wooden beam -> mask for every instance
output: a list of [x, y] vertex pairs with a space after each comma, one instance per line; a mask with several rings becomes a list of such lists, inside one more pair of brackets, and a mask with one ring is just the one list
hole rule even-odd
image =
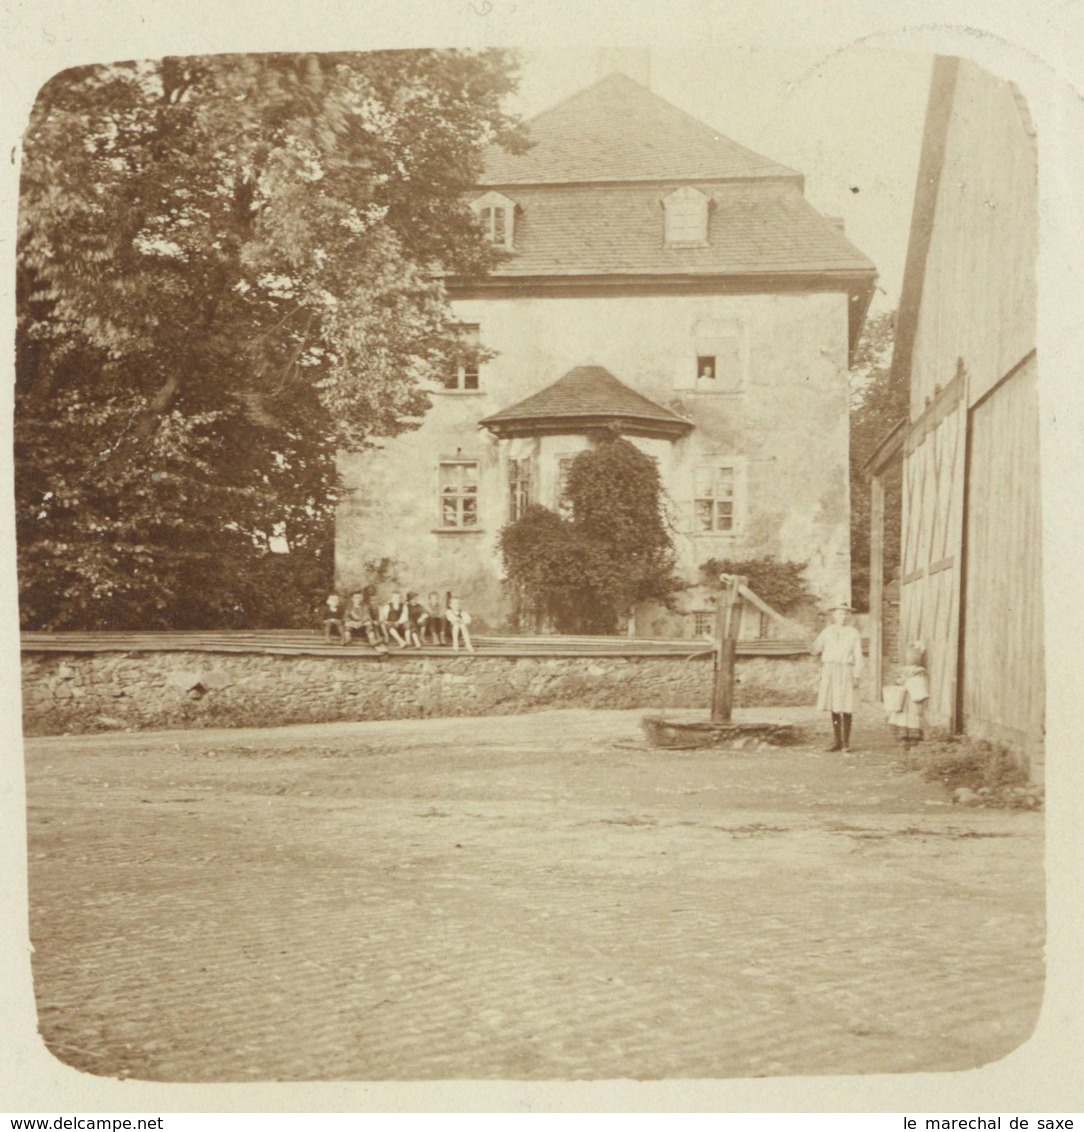
[[719, 597], [716, 614], [716, 626], [717, 640], [711, 716], [713, 723], [729, 723], [732, 717], [736, 646], [741, 627], [742, 591], [748, 592], [745, 577], [725, 574], [721, 576], [723, 587]]
[[869, 601], [870, 659], [872, 687], [871, 697], [875, 703], [880, 698], [883, 681], [883, 658], [884, 546], [885, 496], [883, 480], [880, 475], [874, 475], [871, 480], [870, 552], [869, 579]]
[[909, 424], [908, 419], [904, 418], [897, 422], [878, 444], [874, 451], [868, 458], [862, 468], [863, 474], [868, 478], [881, 474], [893, 463], [902, 459], [902, 451]]
[[907, 431], [905, 443], [905, 453], [910, 456], [924, 441], [927, 436], [936, 429], [947, 416], [955, 411], [961, 400], [965, 400], [967, 384], [967, 374], [962, 364], [962, 360], [958, 360], [956, 373], [929, 403], [918, 418], [913, 421]]
[[752, 591], [744, 582], [738, 584], [738, 592], [743, 599], [747, 601], [763, 613], [772, 618], [787, 629], [799, 636], [807, 635], [803, 627], [782, 615]]
[[893, 379], [911, 386], [913, 353], [918, 330], [919, 312], [922, 304], [929, 251], [932, 240], [934, 217], [943, 171], [960, 62], [955, 57], [935, 56], [927, 105], [916, 192], [914, 197], [904, 275], [901, 292], [891, 370]]

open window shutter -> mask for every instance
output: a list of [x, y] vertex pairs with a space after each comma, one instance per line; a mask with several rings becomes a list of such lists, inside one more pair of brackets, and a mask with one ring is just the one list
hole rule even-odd
[[710, 380], [705, 382], [694, 380], [695, 388], [713, 388], [719, 391], [740, 389], [744, 382], [744, 361], [743, 357], [744, 331], [742, 323], [736, 320], [698, 322], [694, 334], [695, 353], [697, 357], [711, 357], [715, 359], [715, 370], [714, 385]]

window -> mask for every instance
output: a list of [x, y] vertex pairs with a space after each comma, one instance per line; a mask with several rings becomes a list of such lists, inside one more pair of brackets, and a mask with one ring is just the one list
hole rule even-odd
[[694, 622], [694, 636], [701, 637], [705, 635], [714, 637], [715, 631], [716, 614], [713, 610], [703, 611], [702, 610], [693, 612]]
[[572, 505], [567, 493], [568, 480], [574, 456], [564, 456], [557, 459], [557, 478], [555, 494], [555, 507], [559, 514], [566, 518], [572, 515]]
[[492, 243], [504, 245], [506, 241], [506, 209], [499, 207], [489, 207], [481, 210], [479, 214], [486, 237]]
[[698, 391], [721, 392], [732, 392], [742, 388], [744, 371], [743, 358], [744, 326], [740, 321], [700, 322], [696, 328], [694, 338], [696, 352], [695, 387]]
[[457, 461], [443, 461], [440, 465], [440, 497], [441, 527], [447, 529], [463, 529], [476, 528], [478, 524], [478, 488], [479, 466], [477, 461]]
[[698, 353], [696, 362], [697, 388], [718, 391], [733, 390], [741, 386], [741, 364], [739, 339], [735, 337], [715, 341], [697, 343], [700, 349], [711, 349], [712, 353]]
[[697, 470], [694, 505], [694, 533], [729, 533], [735, 529], [736, 469], [731, 465], [704, 466]]
[[514, 522], [521, 518], [531, 502], [531, 462], [529, 458], [509, 460], [509, 521]]
[[707, 242], [709, 196], [686, 185], [663, 199], [665, 238], [665, 246], [706, 246]]
[[497, 192], [490, 192], [472, 202], [471, 207], [482, 228], [484, 237], [491, 243], [510, 249], [514, 243], [514, 222], [516, 205], [514, 201]]
[[444, 385], [447, 390], [476, 391], [480, 387], [480, 375], [478, 358], [480, 341], [480, 326], [476, 324], [463, 324], [459, 327], [461, 344], [454, 368], [445, 375]]

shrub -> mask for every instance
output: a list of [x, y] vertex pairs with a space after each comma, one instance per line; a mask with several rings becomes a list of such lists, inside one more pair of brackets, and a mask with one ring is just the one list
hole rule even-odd
[[675, 575], [676, 558], [663, 512], [663, 490], [656, 462], [621, 437], [606, 437], [594, 448], [580, 453], [571, 463], [566, 490], [572, 513], [569, 519], [538, 505], [531, 506], [519, 520], [503, 528], [498, 540], [507, 576], [518, 596], [520, 618], [549, 619], [560, 632], [614, 633], [638, 603], [653, 600], [668, 604], [683, 584]]
[[586, 613], [582, 610], [583, 548], [573, 526], [554, 512], [539, 505], [531, 505], [519, 520], [505, 527], [499, 535], [499, 547], [509, 581], [516, 594], [516, 619], [538, 629], [543, 619], [550, 619], [559, 631], [574, 631]]

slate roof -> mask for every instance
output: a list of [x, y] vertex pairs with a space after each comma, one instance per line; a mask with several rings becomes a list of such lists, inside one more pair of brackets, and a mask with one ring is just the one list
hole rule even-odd
[[[724, 137], [621, 73], [610, 75], [527, 123], [534, 147], [519, 157], [491, 147], [478, 193], [497, 187], [516, 203], [513, 252], [488, 274], [495, 280], [537, 276], [694, 275], [855, 273], [873, 278], [875, 266], [845, 238], [840, 226], [826, 219], [803, 198], [803, 176]], [[662, 199], [682, 185], [691, 185], [710, 197], [708, 246], [700, 248], [665, 247]]]
[[827, 272], [874, 273], [873, 263], [848, 241], [838, 226], [818, 213], [805, 199], [797, 185], [776, 183], [768, 185], [698, 183], [696, 187], [711, 198], [707, 247], [672, 247], [665, 246], [662, 201], [677, 185], [618, 184], [587, 186], [526, 187], [509, 192], [517, 204], [514, 233], [515, 253], [490, 272], [494, 278], [546, 275], [821, 273]]
[[495, 146], [487, 152], [484, 185], [563, 184], [582, 182], [664, 180], [715, 180], [783, 177], [802, 184], [801, 174], [766, 158], [725, 137], [621, 73], [611, 74], [528, 122], [533, 149], [516, 157]]
[[[612, 74], [527, 123], [535, 147], [517, 157], [495, 147], [488, 152], [485, 172], [475, 195], [497, 188], [515, 202], [513, 250], [483, 278], [450, 280], [451, 289], [463, 294], [505, 288], [606, 286], [637, 289], [728, 286], [735, 277], [759, 290], [842, 290], [849, 293], [849, 340], [853, 351], [873, 293], [877, 269], [846, 237], [841, 226], [818, 213], [805, 199], [803, 175], [731, 141], [622, 74]], [[686, 184], [710, 196], [707, 247], [666, 247], [662, 198]]]
[[678, 435], [692, 429], [691, 422], [651, 400], [622, 382], [601, 365], [582, 365], [574, 368], [550, 385], [520, 401], [480, 421], [481, 425], [499, 434], [508, 434], [520, 430], [529, 431], [531, 426], [575, 420], [585, 424], [592, 422], [600, 425], [617, 420], [636, 426], [645, 432]]

